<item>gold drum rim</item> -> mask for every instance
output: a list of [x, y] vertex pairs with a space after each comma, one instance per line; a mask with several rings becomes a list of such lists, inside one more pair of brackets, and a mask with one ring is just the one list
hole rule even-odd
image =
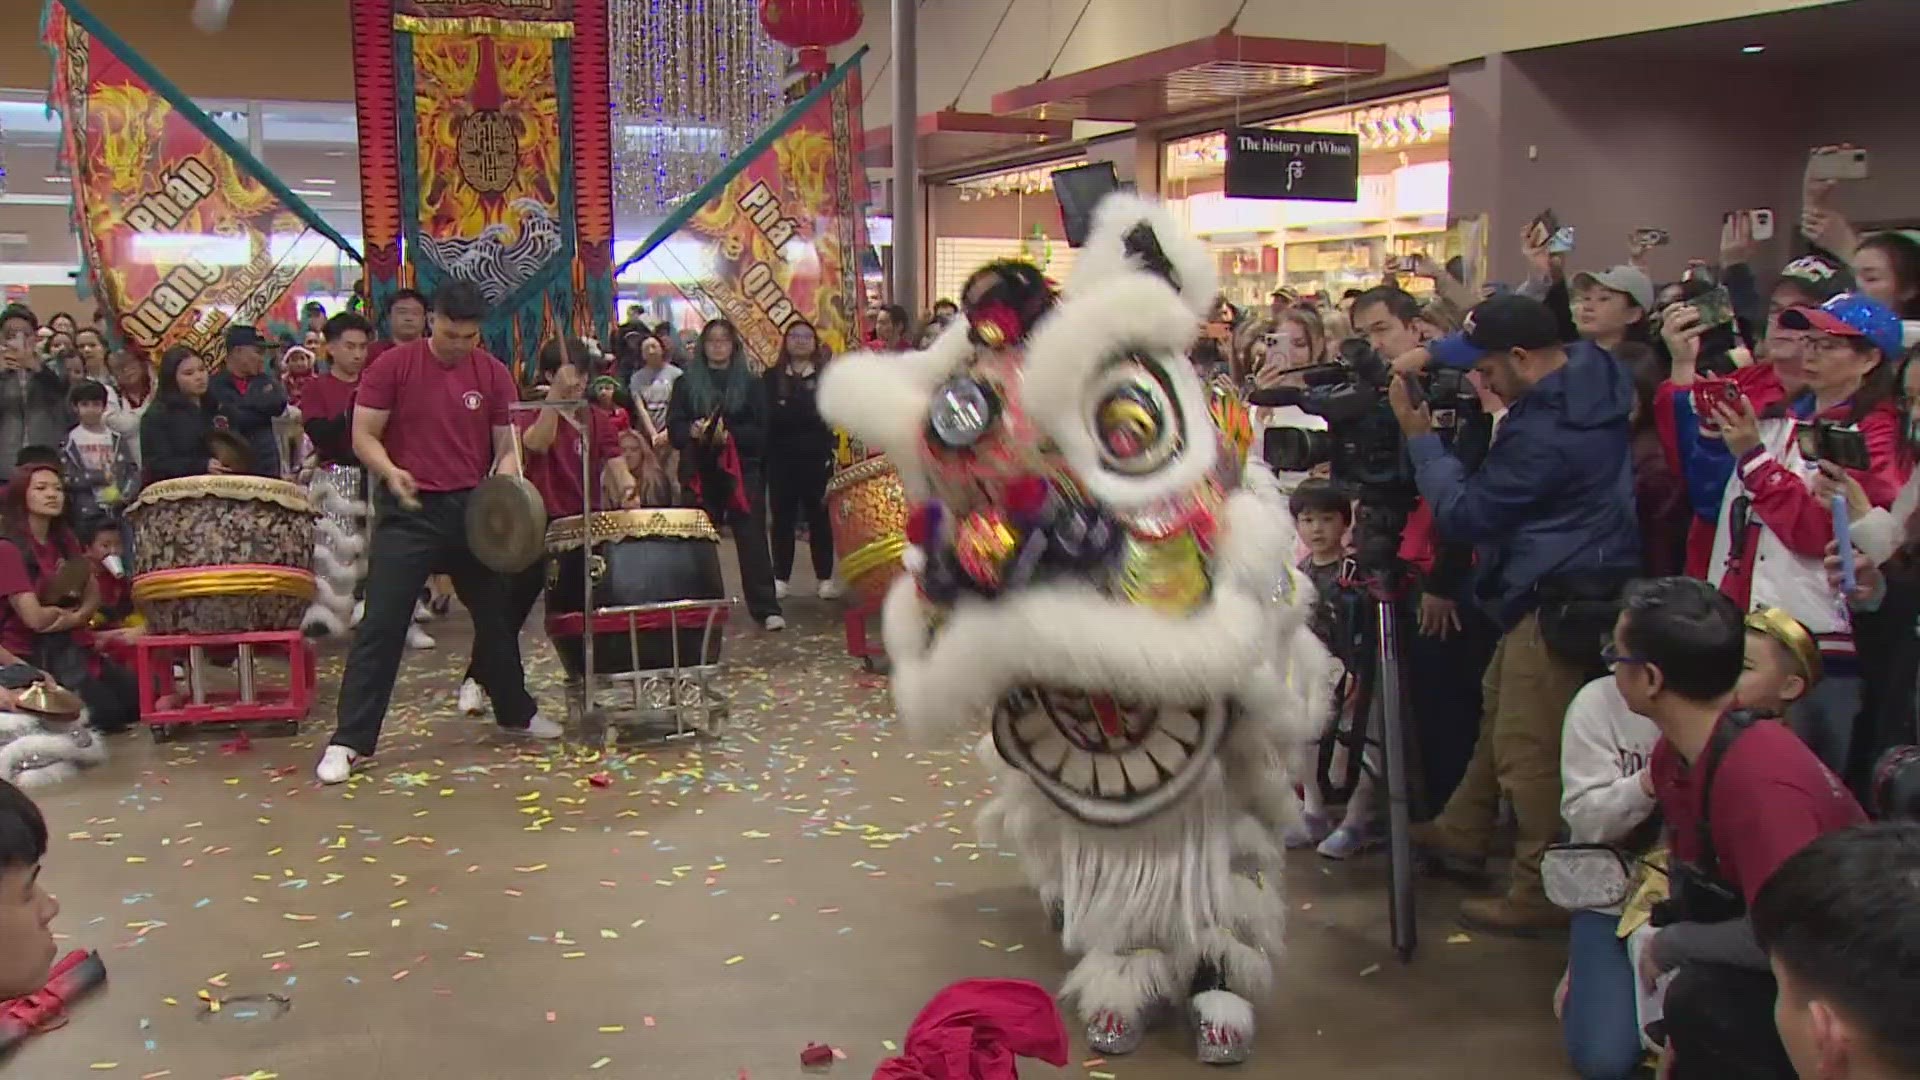
[[[626, 510], [598, 511], [591, 515], [591, 543], [596, 544], [609, 540], [663, 538], [718, 542], [720, 537], [706, 513], [697, 508], [645, 508]], [[545, 536], [546, 547], [551, 554], [571, 550], [581, 547], [586, 518], [580, 514], [556, 519], [549, 523]]]
[[136, 576], [131, 587], [132, 599], [138, 604], [167, 601], [237, 596], [282, 596], [309, 602], [318, 594], [313, 572], [296, 568], [250, 565], [240, 566], [196, 567], [156, 571]]

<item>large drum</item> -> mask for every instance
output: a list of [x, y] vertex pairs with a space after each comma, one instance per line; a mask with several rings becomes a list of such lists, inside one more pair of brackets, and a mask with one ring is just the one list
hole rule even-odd
[[835, 472], [827, 484], [826, 497], [840, 577], [858, 605], [877, 607], [902, 569], [901, 558], [906, 547], [907, 499], [897, 470], [882, 456], [873, 454]]
[[[585, 536], [582, 516], [560, 517], [549, 524], [545, 539], [550, 558], [545, 596], [546, 624], [569, 680], [582, 678], [584, 623], [581, 610], [588, 579], [592, 582], [594, 669], [597, 673], [624, 673], [718, 663], [727, 604], [719, 554], [719, 536], [705, 513], [697, 509], [643, 509], [596, 512], [591, 517], [591, 537]], [[674, 601], [707, 601], [691, 608], [637, 612], [622, 609]]]
[[143, 490], [130, 511], [135, 531], [133, 598], [155, 633], [208, 634], [297, 629], [317, 590], [313, 573], [314, 517], [306, 491], [293, 483], [256, 476], [207, 475], [156, 482]]

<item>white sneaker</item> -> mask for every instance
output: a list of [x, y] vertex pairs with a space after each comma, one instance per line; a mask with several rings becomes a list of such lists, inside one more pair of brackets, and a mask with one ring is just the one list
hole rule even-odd
[[831, 577], [819, 582], [817, 594], [821, 600], [836, 600], [843, 596], [845, 591], [844, 586], [836, 579]]
[[319, 782], [326, 785], [337, 785], [348, 780], [361, 755], [347, 747], [339, 745], [328, 745], [316, 768], [316, 777]]
[[426, 601], [417, 601], [413, 613], [412, 618], [415, 623], [420, 622], [431, 621], [435, 616]]
[[787, 624], [783, 616], [779, 615], [773, 615], [766, 618], [763, 623], [764, 628], [768, 631], [780, 631], [785, 629]]
[[487, 700], [484, 691], [474, 679], [466, 679], [460, 686], [457, 697], [457, 708], [463, 714], [469, 716], [480, 716], [485, 710]]
[[365, 600], [360, 600], [355, 602], [352, 612], [349, 625], [356, 628], [362, 622], [365, 611]]
[[430, 650], [436, 647], [436, 640], [427, 634], [417, 625], [411, 625], [408, 630], [406, 641], [407, 648], [419, 650]]
[[775, 593], [777, 599], [785, 599], [789, 596], [790, 588], [788, 580], [775, 580]]
[[528, 726], [524, 729], [501, 727], [502, 731], [511, 735], [545, 741], [557, 740], [563, 737], [565, 731], [561, 725], [537, 713], [531, 719]]

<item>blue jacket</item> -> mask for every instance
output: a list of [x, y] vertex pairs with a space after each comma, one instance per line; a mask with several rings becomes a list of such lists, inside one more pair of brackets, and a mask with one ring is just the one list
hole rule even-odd
[[1636, 395], [1630, 376], [1608, 353], [1588, 342], [1567, 345], [1568, 362], [1510, 405], [1481, 467], [1470, 475], [1433, 434], [1408, 441], [1419, 491], [1432, 508], [1435, 526], [1443, 538], [1475, 543], [1477, 556], [1475, 595], [1491, 617], [1509, 629], [1536, 608], [1538, 584], [1550, 577], [1593, 572], [1636, 573], [1641, 565], [1628, 420]]

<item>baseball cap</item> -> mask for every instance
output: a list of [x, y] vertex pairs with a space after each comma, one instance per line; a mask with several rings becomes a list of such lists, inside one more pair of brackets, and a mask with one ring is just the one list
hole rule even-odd
[[230, 326], [225, 332], [224, 343], [226, 348], [231, 349], [250, 346], [265, 348], [266, 341], [255, 327], [247, 325]]
[[1794, 307], [1782, 312], [1778, 320], [1781, 327], [1792, 330], [1811, 330], [1837, 336], [1862, 338], [1888, 358], [1898, 357], [1903, 348], [1903, 329], [1900, 319], [1892, 310], [1865, 295], [1848, 292], [1834, 296], [1818, 307]]
[[1782, 268], [1777, 284], [1792, 284], [1804, 292], [1822, 302], [1840, 293], [1852, 291], [1852, 275], [1846, 266], [1816, 254], [1808, 254], [1792, 260]]
[[1596, 283], [1607, 289], [1626, 294], [1644, 311], [1651, 312], [1654, 306], [1655, 292], [1653, 283], [1646, 273], [1632, 266], [1621, 264], [1600, 272], [1584, 271], [1576, 274], [1569, 284], [1576, 291], [1591, 283]]
[[1431, 342], [1427, 347], [1430, 358], [1445, 367], [1470, 368], [1487, 354], [1508, 352], [1513, 349], [1544, 349], [1561, 345], [1558, 320], [1541, 301], [1517, 294], [1504, 294], [1483, 301], [1467, 313], [1461, 331]]

